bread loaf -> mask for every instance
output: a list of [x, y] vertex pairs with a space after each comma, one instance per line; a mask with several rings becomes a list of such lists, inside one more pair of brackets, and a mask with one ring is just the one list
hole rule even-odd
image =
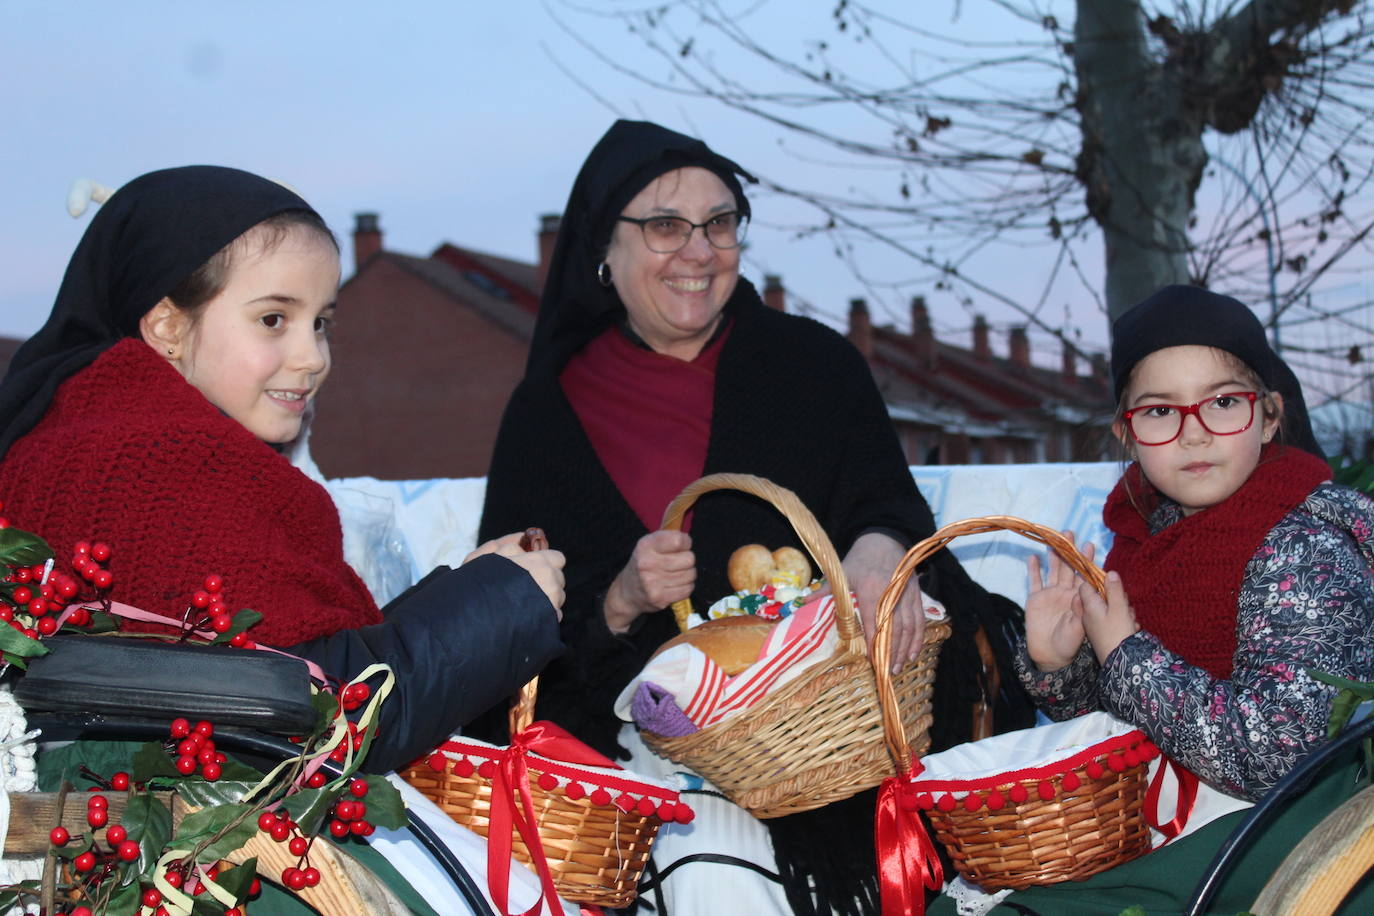
[[725, 617], [708, 621], [662, 644], [655, 653], [656, 655], [676, 645], [689, 644], [704, 652], [729, 676], [738, 674], [754, 664], [760, 657], [764, 644], [776, 622], [751, 615]]

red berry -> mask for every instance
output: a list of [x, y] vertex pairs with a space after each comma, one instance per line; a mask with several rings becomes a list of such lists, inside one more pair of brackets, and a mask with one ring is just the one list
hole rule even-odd
[[88, 808], [108, 808], [109, 801], [105, 796], [98, 794], [93, 794], [99, 792], [99, 787], [93, 786], [87, 790], [92, 794], [88, 796], [87, 804]]
[[317, 886], [321, 880], [321, 874], [318, 869], [312, 866], [304, 869], [305, 886], [310, 887]]
[[31, 580], [31, 571], [26, 567], [21, 567], [14, 570], [10, 578], [17, 583], [24, 583]]
[[240, 632], [235, 634], [230, 640], [230, 645], [236, 648], [245, 648], [248, 641], [248, 638], [246, 632]]
[[164, 876], [164, 880], [172, 887], [179, 889], [183, 886], [184, 880], [184, 876], [182, 872], [169, 870]]
[[24, 627], [21, 631], [26, 636], [32, 639], [38, 639], [38, 632], [32, 627]]
[[221, 591], [223, 586], [223, 582], [222, 577], [216, 574], [209, 574], [204, 581], [204, 589], [208, 592], [215, 593]]
[[307, 883], [306, 873], [302, 870], [294, 868], [288, 868], [283, 873], [283, 881], [292, 891], [298, 891], [304, 888]]
[[90, 908], [83, 905], [80, 905], [71, 910], [69, 916], [93, 916], [93, 912]]
[[57, 632], [59, 627], [57, 619], [52, 617], [43, 617], [38, 621], [37, 628], [38, 633], [42, 636], [50, 636]]
[[89, 555], [91, 551], [91, 544], [87, 541], [78, 541], [74, 547], [74, 553], [78, 555]]
[[277, 823], [277, 818], [273, 813], [264, 811], [259, 817], [257, 822], [260, 829], [265, 832], [270, 832], [272, 826]]
[[141, 898], [144, 906], [151, 908], [157, 907], [162, 901], [162, 893], [155, 888], [150, 888], [145, 890]]
[[285, 842], [291, 834], [292, 830], [288, 822], [278, 820], [268, 831], [274, 841], [281, 842]]
[[87, 820], [90, 826], [94, 828], [102, 828], [108, 821], [108, 810], [104, 808], [89, 808], [87, 814]]
[[111, 788], [117, 791], [128, 791], [131, 781], [130, 775], [126, 772], [115, 772], [111, 777]]
[[362, 836], [367, 835], [369, 827], [371, 826], [368, 822], [361, 820], [354, 820], [349, 825], [351, 834]]
[[194, 731], [203, 738], [208, 738], [212, 736], [214, 731], [214, 727], [212, 723], [205, 720], [201, 720], [196, 723]]
[[288, 848], [292, 855], [298, 856], [303, 856], [309, 848], [309, 842], [304, 836], [297, 836], [290, 839]]
[[76, 583], [64, 577], [58, 586], [58, 594], [65, 599], [70, 599], [76, 596], [79, 590]]
[[357, 798], [362, 798], [368, 793], [369, 785], [366, 779], [360, 778], [354, 778], [350, 784], [349, 789], [350, 794]]
[[17, 605], [27, 605], [33, 598], [33, 592], [29, 587], [21, 585], [15, 588], [13, 592], [13, 596], [14, 600]]
[[233, 625], [233, 620], [231, 616], [227, 614], [217, 614], [211, 618], [211, 628], [217, 633], [226, 633]]
[[171, 737], [180, 739], [185, 737], [190, 734], [191, 726], [190, 722], [184, 718], [177, 718], [171, 723], [170, 730]]
[[306, 780], [306, 786], [309, 788], [321, 788], [326, 784], [327, 780], [326, 776], [323, 772], [317, 771], [309, 776]]
[[206, 608], [210, 603], [211, 598], [208, 592], [202, 590], [198, 590], [191, 596], [191, 603], [193, 607], [200, 609]]
[[261, 893], [261, 883], [259, 878], [254, 877], [250, 885], [249, 892], [249, 897], [258, 897]]
[[178, 758], [175, 765], [179, 773], [188, 776], [194, 773], [197, 768], [197, 764], [196, 760], [193, 756], [183, 755]]
[[215, 752], [213, 747], [202, 746], [195, 755], [198, 763], [202, 764], [213, 763], [215, 759]]
[[106, 841], [113, 847], [117, 846], [122, 843], [127, 839], [127, 829], [120, 824], [116, 824], [109, 827], [106, 833]]
[[342, 838], [350, 834], [350, 828], [347, 822], [335, 819], [330, 821], [329, 830], [332, 836], [336, 838]]
[[55, 586], [51, 583], [40, 585], [39, 595], [45, 599], [51, 599], [55, 596], [56, 592]]
[[87, 851], [75, 857], [73, 861], [73, 867], [79, 872], [83, 872], [91, 870], [94, 866], [96, 861], [95, 856], [92, 852]]
[[48, 604], [46, 600], [40, 597], [34, 599], [28, 603], [27, 610], [34, 616], [41, 616], [47, 613], [48, 609]]
[[0, 605], [0, 621], [8, 623], [12, 623], [14, 619], [14, 612], [12, 608], [7, 605]]
[[338, 819], [346, 821], [352, 820], [356, 817], [355, 810], [355, 802], [344, 800], [338, 802], [335, 807], [335, 815]]
[[93, 559], [100, 562], [104, 562], [109, 559], [111, 553], [111, 549], [109, 545], [103, 542], [97, 542], [90, 547], [90, 554]]
[[52, 845], [62, 847], [70, 840], [70, 832], [64, 827], [59, 826], [52, 829], [50, 833], [50, 841]]
[[216, 762], [210, 762], [204, 764], [201, 769], [201, 774], [204, 779], [211, 782], [217, 781], [222, 776], [222, 768], [220, 764]]
[[177, 752], [179, 756], [189, 756], [194, 757], [199, 753], [202, 742], [196, 741], [194, 737], [188, 737], [179, 742], [177, 746]]
[[108, 589], [112, 584], [113, 580], [113, 576], [108, 570], [100, 569], [91, 576], [91, 582], [99, 589]]
[[117, 857], [123, 861], [130, 862], [137, 860], [140, 854], [139, 843], [127, 840], [118, 844], [116, 851]]

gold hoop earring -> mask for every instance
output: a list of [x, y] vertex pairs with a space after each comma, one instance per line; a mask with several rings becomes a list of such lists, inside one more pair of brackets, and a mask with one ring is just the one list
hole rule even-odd
[[611, 272], [608, 264], [604, 260], [598, 264], [596, 271], [596, 276], [599, 283], [604, 287], [610, 287], [612, 284]]

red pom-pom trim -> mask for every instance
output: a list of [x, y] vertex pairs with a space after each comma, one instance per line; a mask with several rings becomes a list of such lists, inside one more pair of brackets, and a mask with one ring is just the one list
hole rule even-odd
[[942, 812], [952, 812], [957, 805], [957, 801], [952, 794], [944, 794], [937, 800], [936, 805]]
[[1052, 783], [1047, 780], [1041, 780], [1037, 786], [1037, 793], [1040, 799], [1047, 801], [1051, 800], [1056, 796], [1056, 791]]
[[1010, 788], [1008, 795], [1013, 803], [1019, 805], [1025, 802], [1028, 797], [1028, 793], [1025, 787], [1018, 783]]
[[1138, 746], [1144, 760], [1150, 761], [1156, 758], [1159, 754], [1159, 748], [1151, 741], [1145, 740]]
[[908, 790], [899, 792], [897, 796], [897, 804], [900, 809], [906, 811], [913, 811], [917, 809], [918, 805], [916, 794]]
[[1064, 791], [1071, 792], [1076, 790], [1080, 787], [1081, 781], [1076, 773], [1070, 771], [1063, 776], [1061, 782], [1061, 786]]
[[430, 768], [436, 772], [442, 772], [446, 769], [448, 757], [441, 753], [436, 753], [429, 756], [427, 763]]
[[994, 789], [987, 797], [987, 805], [990, 810], [995, 811], [1001, 810], [1005, 805], [1005, 797], [999, 792]]
[[666, 822], [670, 822], [675, 819], [676, 811], [676, 805], [672, 802], [666, 801], [659, 805], [657, 813], [659, 818]]
[[591, 802], [596, 805], [601, 806], [609, 805], [611, 802], [611, 795], [603, 788], [597, 788], [591, 793], [590, 798]]
[[963, 799], [963, 806], [966, 811], [971, 812], [977, 812], [983, 805], [982, 799], [977, 793], [971, 792]]
[[551, 791], [557, 788], [558, 782], [557, 778], [548, 773], [542, 773], [538, 778], [537, 784], [542, 789], [546, 791]]
[[690, 824], [695, 818], [695, 813], [687, 804], [679, 803], [675, 813], [675, 819], [678, 824]]
[[453, 763], [453, 772], [457, 775], [463, 778], [467, 778], [473, 775], [475, 768], [471, 761], [466, 758], [460, 758]]
[[1129, 767], [1135, 767], [1141, 763], [1141, 757], [1139, 753], [1134, 747], [1126, 750], [1123, 755], [1123, 759]]
[[636, 810], [641, 816], [646, 817], [654, 815], [656, 811], [656, 806], [652, 799], [645, 797], [639, 800]]
[[624, 813], [628, 813], [636, 807], [636, 800], [627, 793], [622, 793], [615, 801], [616, 807]]
[[1108, 767], [1115, 773], [1121, 773], [1127, 768], [1127, 764], [1122, 754], [1115, 753], [1108, 755], [1107, 762]]
[[485, 760], [478, 766], [477, 771], [483, 778], [491, 779], [495, 774], [496, 770], [496, 765], [494, 761], [490, 760]]
[[570, 781], [564, 788], [564, 792], [566, 797], [574, 801], [582, 799], [586, 794], [586, 790], [581, 783], [574, 781]]
[[1094, 760], [1089, 762], [1085, 769], [1086, 774], [1089, 778], [1094, 780], [1101, 779], [1104, 774], [1104, 769], [1102, 765], [1099, 761]]
[[921, 793], [916, 796], [915, 800], [918, 807], [922, 810], [929, 811], [934, 807], [934, 800], [929, 793]]

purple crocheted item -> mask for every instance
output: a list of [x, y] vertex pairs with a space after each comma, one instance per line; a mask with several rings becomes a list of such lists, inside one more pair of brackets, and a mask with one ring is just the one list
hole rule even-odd
[[632, 717], [639, 728], [665, 737], [679, 737], [695, 733], [699, 729], [678, 706], [671, 693], [657, 684], [645, 681], [640, 683], [632, 699], [631, 708]]

